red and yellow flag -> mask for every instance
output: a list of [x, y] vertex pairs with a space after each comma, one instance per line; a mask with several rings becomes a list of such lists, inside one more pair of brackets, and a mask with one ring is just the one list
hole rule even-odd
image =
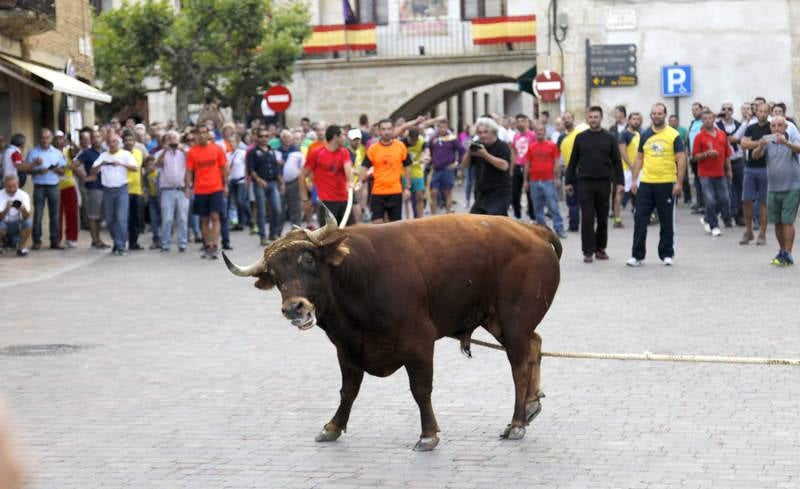
[[315, 53], [332, 52], [348, 50], [352, 51], [365, 50], [372, 50], [376, 49], [376, 24], [353, 24], [351, 25], [333, 25], [315, 26], [311, 37], [304, 42], [303, 47], [305, 53]]
[[478, 45], [523, 42], [536, 42], [536, 18], [534, 14], [528, 16], [508, 16], [502, 17], [480, 18], [472, 20], [472, 30], [473, 44]]

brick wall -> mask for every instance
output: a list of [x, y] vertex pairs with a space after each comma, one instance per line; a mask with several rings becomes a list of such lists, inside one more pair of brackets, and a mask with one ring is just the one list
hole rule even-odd
[[91, 80], [95, 78], [93, 58], [81, 53], [80, 44], [82, 37], [86, 36], [89, 42], [89, 49], [91, 49], [91, 38], [93, 15], [92, 9], [88, 0], [55, 0], [57, 25], [55, 30], [27, 38], [26, 43], [29, 49], [33, 60], [50, 65], [56, 68], [62, 68], [67, 57], [72, 59], [79, 77]]

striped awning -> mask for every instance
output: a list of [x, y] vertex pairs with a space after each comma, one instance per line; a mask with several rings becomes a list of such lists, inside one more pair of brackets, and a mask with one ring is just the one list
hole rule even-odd
[[351, 25], [332, 25], [314, 26], [311, 37], [304, 42], [303, 47], [305, 53], [318, 53], [343, 51], [376, 50], [376, 24], [353, 24]]
[[501, 17], [479, 18], [472, 20], [472, 31], [473, 43], [477, 45], [511, 43], [526, 42], [536, 42], [536, 15], [530, 15], [528, 16], [507, 16]]

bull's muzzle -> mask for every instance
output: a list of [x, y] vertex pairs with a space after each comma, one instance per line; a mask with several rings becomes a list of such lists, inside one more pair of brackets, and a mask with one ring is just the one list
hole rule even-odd
[[292, 297], [283, 301], [281, 310], [284, 316], [291, 321], [292, 324], [301, 330], [306, 330], [311, 328], [316, 325], [315, 308], [313, 304], [304, 297]]

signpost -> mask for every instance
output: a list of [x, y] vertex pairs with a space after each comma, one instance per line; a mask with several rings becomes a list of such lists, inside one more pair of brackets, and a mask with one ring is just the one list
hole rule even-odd
[[587, 106], [590, 105], [591, 88], [616, 87], [632, 87], [638, 84], [637, 66], [637, 46], [633, 44], [620, 44], [592, 45], [587, 38], [586, 43], [586, 94]]
[[266, 91], [263, 97], [266, 101], [268, 108], [277, 113], [286, 111], [290, 107], [292, 100], [291, 92], [285, 87], [280, 85], [275, 85]]
[[691, 96], [693, 92], [693, 86], [692, 67], [689, 65], [680, 65], [676, 62], [672, 65], [664, 66], [661, 68], [662, 96], [666, 98], [674, 98], [674, 114], [679, 117], [679, 98], [684, 97]]
[[544, 102], [552, 102], [559, 99], [564, 90], [564, 83], [562, 78], [556, 71], [546, 70], [541, 73], [537, 74], [533, 82], [533, 92], [538, 98]]

